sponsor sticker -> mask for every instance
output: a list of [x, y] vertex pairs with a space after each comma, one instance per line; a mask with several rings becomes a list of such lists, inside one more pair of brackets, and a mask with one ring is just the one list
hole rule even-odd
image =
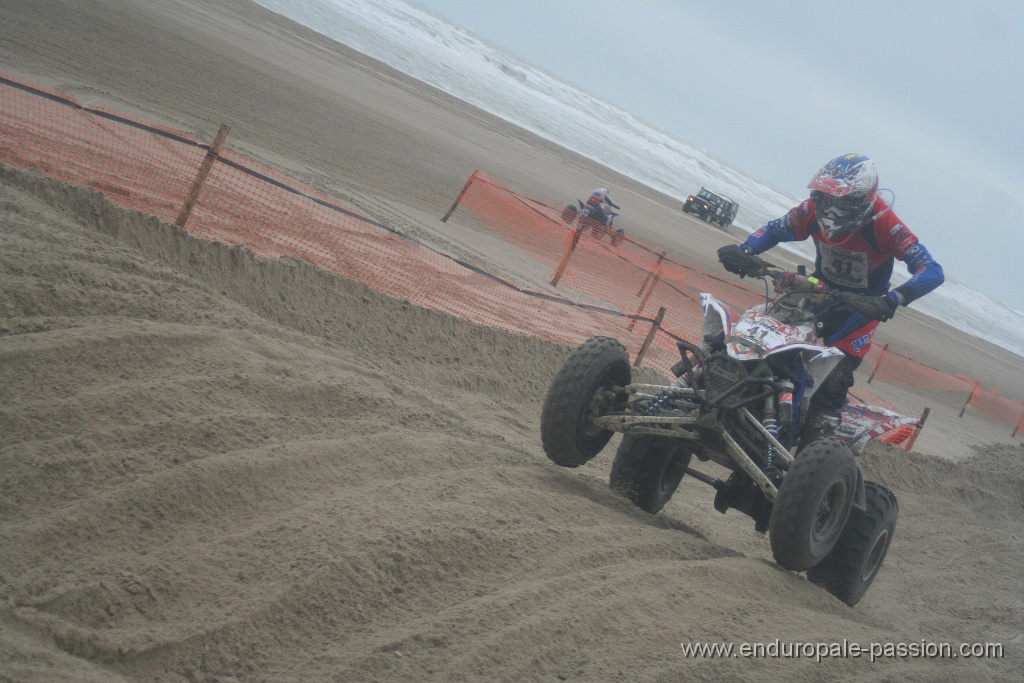
[[875, 330], [873, 328], [870, 332], [852, 341], [851, 344], [854, 350], [859, 353], [863, 348], [870, 344]]

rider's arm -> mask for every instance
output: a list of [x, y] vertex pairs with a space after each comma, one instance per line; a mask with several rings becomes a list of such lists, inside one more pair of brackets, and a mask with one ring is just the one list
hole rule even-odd
[[898, 303], [905, 305], [929, 293], [945, 282], [942, 268], [935, 260], [913, 232], [894, 215], [890, 212], [878, 222], [875, 235], [880, 247], [905, 263], [911, 277], [908, 281], [892, 290], [890, 296], [895, 295], [898, 299]]
[[741, 246], [746, 252], [757, 255], [764, 252], [782, 242], [799, 241], [806, 239], [809, 234], [809, 225], [813, 218], [813, 213], [808, 201], [804, 202], [790, 210], [785, 216], [770, 221], [764, 226], [750, 235]]
[[901, 298], [900, 304], [906, 305], [934, 290], [944, 282], [944, 275], [942, 267], [931, 256], [927, 249], [920, 242], [916, 242], [902, 255], [898, 257], [906, 263], [908, 271], [912, 274], [910, 280], [892, 290]]
[[616, 209], [620, 209], [621, 207], [614, 203], [609, 196], [606, 195], [605, 200], [605, 202], [611, 206]]

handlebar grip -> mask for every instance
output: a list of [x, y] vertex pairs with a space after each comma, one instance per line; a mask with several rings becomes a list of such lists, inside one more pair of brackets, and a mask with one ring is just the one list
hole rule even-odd
[[839, 301], [855, 311], [869, 316], [877, 313], [877, 306], [876, 297], [841, 291], [834, 291], [833, 296]]

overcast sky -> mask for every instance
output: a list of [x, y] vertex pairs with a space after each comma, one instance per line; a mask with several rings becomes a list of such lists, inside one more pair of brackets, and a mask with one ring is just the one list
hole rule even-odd
[[876, 160], [882, 185], [895, 191], [895, 211], [951, 275], [1024, 312], [1024, 78], [1024, 3], [1019, 0], [977, 0], [972, 4], [942, 0], [829, 2], [818, 0], [517, 0], [508, 3], [473, 0], [414, 0], [530, 62], [799, 198], [806, 195], [806, 182], [828, 159], [847, 152], [861, 152]]

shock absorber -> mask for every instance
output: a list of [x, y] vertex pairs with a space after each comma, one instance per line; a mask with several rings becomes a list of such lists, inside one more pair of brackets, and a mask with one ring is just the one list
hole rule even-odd
[[[779, 432], [787, 435], [791, 434], [793, 421], [793, 394], [794, 386], [792, 381], [788, 380], [784, 380], [779, 383], [780, 387], [778, 395], [778, 422]], [[783, 440], [783, 443], [789, 445], [789, 442]]]
[[661, 409], [669, 400], [674, 395], [672, 389], [685, 386], [684, 380], [680, 379], [663, 392], [651, 402], [652, 403], [639, 413], [644, 416], [649, 416], [653, 415]]
[[[762, 456], [762, 470], [777, 487], [781, 481], [781, 476], [776, 461], [775, 445], [767, 439], [763, 443]], [[762, 423], [767, 432], [777, 439], [778, 435], [778, 423], [774, 396], [770, 395], [765, 398]]]

